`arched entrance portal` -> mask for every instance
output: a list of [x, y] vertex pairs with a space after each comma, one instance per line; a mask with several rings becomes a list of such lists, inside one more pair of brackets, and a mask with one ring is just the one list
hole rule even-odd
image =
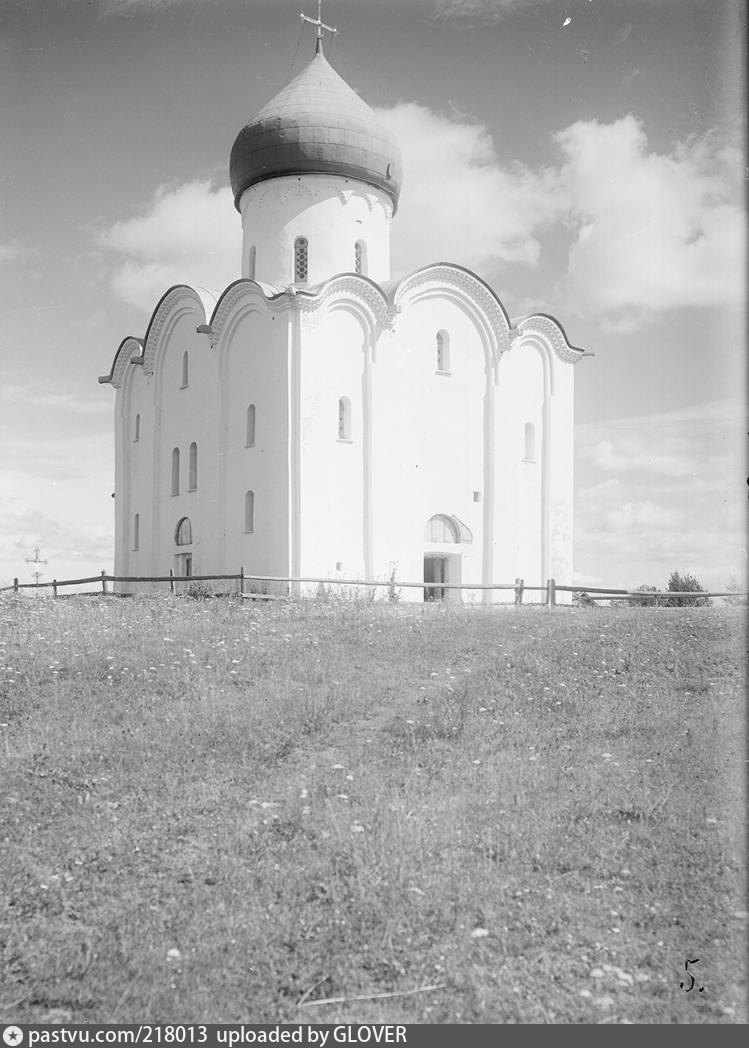
[[174, 560], [175, 564], [174, 571], [176, 576], [187, 578], [191, 577], [193, 573], [193, 564], [192, 545], [193, 539], [190, 518], [184, 517], [178, 521], [175, 531], [175, 545], [181, 549], [175, 556]]
[[460, 585], [462, 580], [461, 551], [454, 548], [465, 542], [472, 542], [472, 535], [469, 529], [455, 517], [437, 513], [428, 520], [425, 530], [424, 577], [424, 601], [461, 600], [461, 590], [449, 588]]

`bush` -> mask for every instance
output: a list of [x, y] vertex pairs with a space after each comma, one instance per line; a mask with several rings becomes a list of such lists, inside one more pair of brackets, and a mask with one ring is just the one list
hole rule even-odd
[[596, 607], [598, 606], [595, 600], [585, 591], [574, 591], [572, 595], [572, 602], [574, 606], [585, 607]]
[[190, 584], [187, 590], [186, 596], [193, 599], [200, 600], [204, 600], [209, 598], [213, 595], [211, 590], [204, 582], [195, 582]]
[[657, 587], [646, 584], [642, 584], [636, 589], [635, 594], [642, 594], [642, 596], [632, 594], [628, 600], [627, 604], [634, 607], [647, 606], [658, 606], [662, 604], [662, 599], [654, 597], [648, 597], [647, 594], [658, 592]]
[[[704, 589], [695, 577], [689, 574], [681, 575], [675, 570], [670, 576], [667, 587], [668, 591], [675, 593], [705, 593]], [[682, 606], [703, 607], [712, 605], [712, 600], [708, 597], [677, 596], [664, 599], [664, 604], [669, 607]]]

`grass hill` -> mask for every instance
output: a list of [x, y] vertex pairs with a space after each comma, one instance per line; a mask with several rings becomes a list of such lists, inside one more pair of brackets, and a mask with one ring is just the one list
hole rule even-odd
[[[10, 597], [0, 600], [0, 776], [0, 1017], [7, 1022], [84, 1022], [745, 1023], [744, 621], [741, 609], [558, 608], [484, 609], [326, 601], [275, 604], [182, 598]], [[694, 991], [680, 990], [686, 959], [697, 959]]]

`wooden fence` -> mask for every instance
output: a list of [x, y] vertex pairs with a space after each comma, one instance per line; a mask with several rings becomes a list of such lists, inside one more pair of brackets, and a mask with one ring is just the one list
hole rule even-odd
[[16, 577], [12, 586], [0, 587], [0, 592], [51, 589], [54, 597], [59, 597], [59, 588], [99, 583], [103, 594], [110, 593], [109, 585], [115, 583], [168, 583], [172, 594], [179, 592], [196, 583], [225, 581], [238, 583], [236, 593], [242, 597], [263, 600], [286, 599], [288, 595], [255, 592], [247, 587], [253, 583], [293, 585], [346, 586], [361, 588], [374, 593], [378, 588], [387, 588], [387, 599], [395, 602], [399, 590], [413, 588], [422, 590], [513, 591], [515, 605], [523, 605], [526, 593], [538, 593], [542, 595], [540, 600], [533, 602], [550, 607], [557, 606], [557, 594], [562, 592], [577, 594], [584, 602], [630, 600], [642, 605], [658, 604], [677, 598], [721, 597], [743, 599], [749, 596], [746, 592], [691, 591], [687, 592], [630, 590], [601, 587], [586, 587], [560, 584], [552, 577], [542, 586], [529, 586], [519, 577], [514, 583], [468, 584], [398, 581], [393, 574], [388, 580], [372, 580], [311, 577], [291, 577], [247, 575], [243, 566], [237, 574], [176, 576], [171, 568], [168, 575], [156, 576], [109, 576], [104, 569], [98, 576], [68, 580], [54, 580], [46, 583], [20, 583]]

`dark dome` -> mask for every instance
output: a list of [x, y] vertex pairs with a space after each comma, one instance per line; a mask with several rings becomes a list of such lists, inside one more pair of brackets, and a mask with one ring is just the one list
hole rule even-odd
[[363, 181], [389, 194], [396, 211], [402, 180], [402, 166], [400, 150], [394, 136], [378, 121], [370, 107], [344, 82], [319, 51], [307, 67], [278, 94], [265, 105], [248, 125], [241, 130], [232, 147], [230, 161], [230, 179], [237, 210], [243, 191], [260, 181], [284, 175], [316, 173], [338, 175]]

